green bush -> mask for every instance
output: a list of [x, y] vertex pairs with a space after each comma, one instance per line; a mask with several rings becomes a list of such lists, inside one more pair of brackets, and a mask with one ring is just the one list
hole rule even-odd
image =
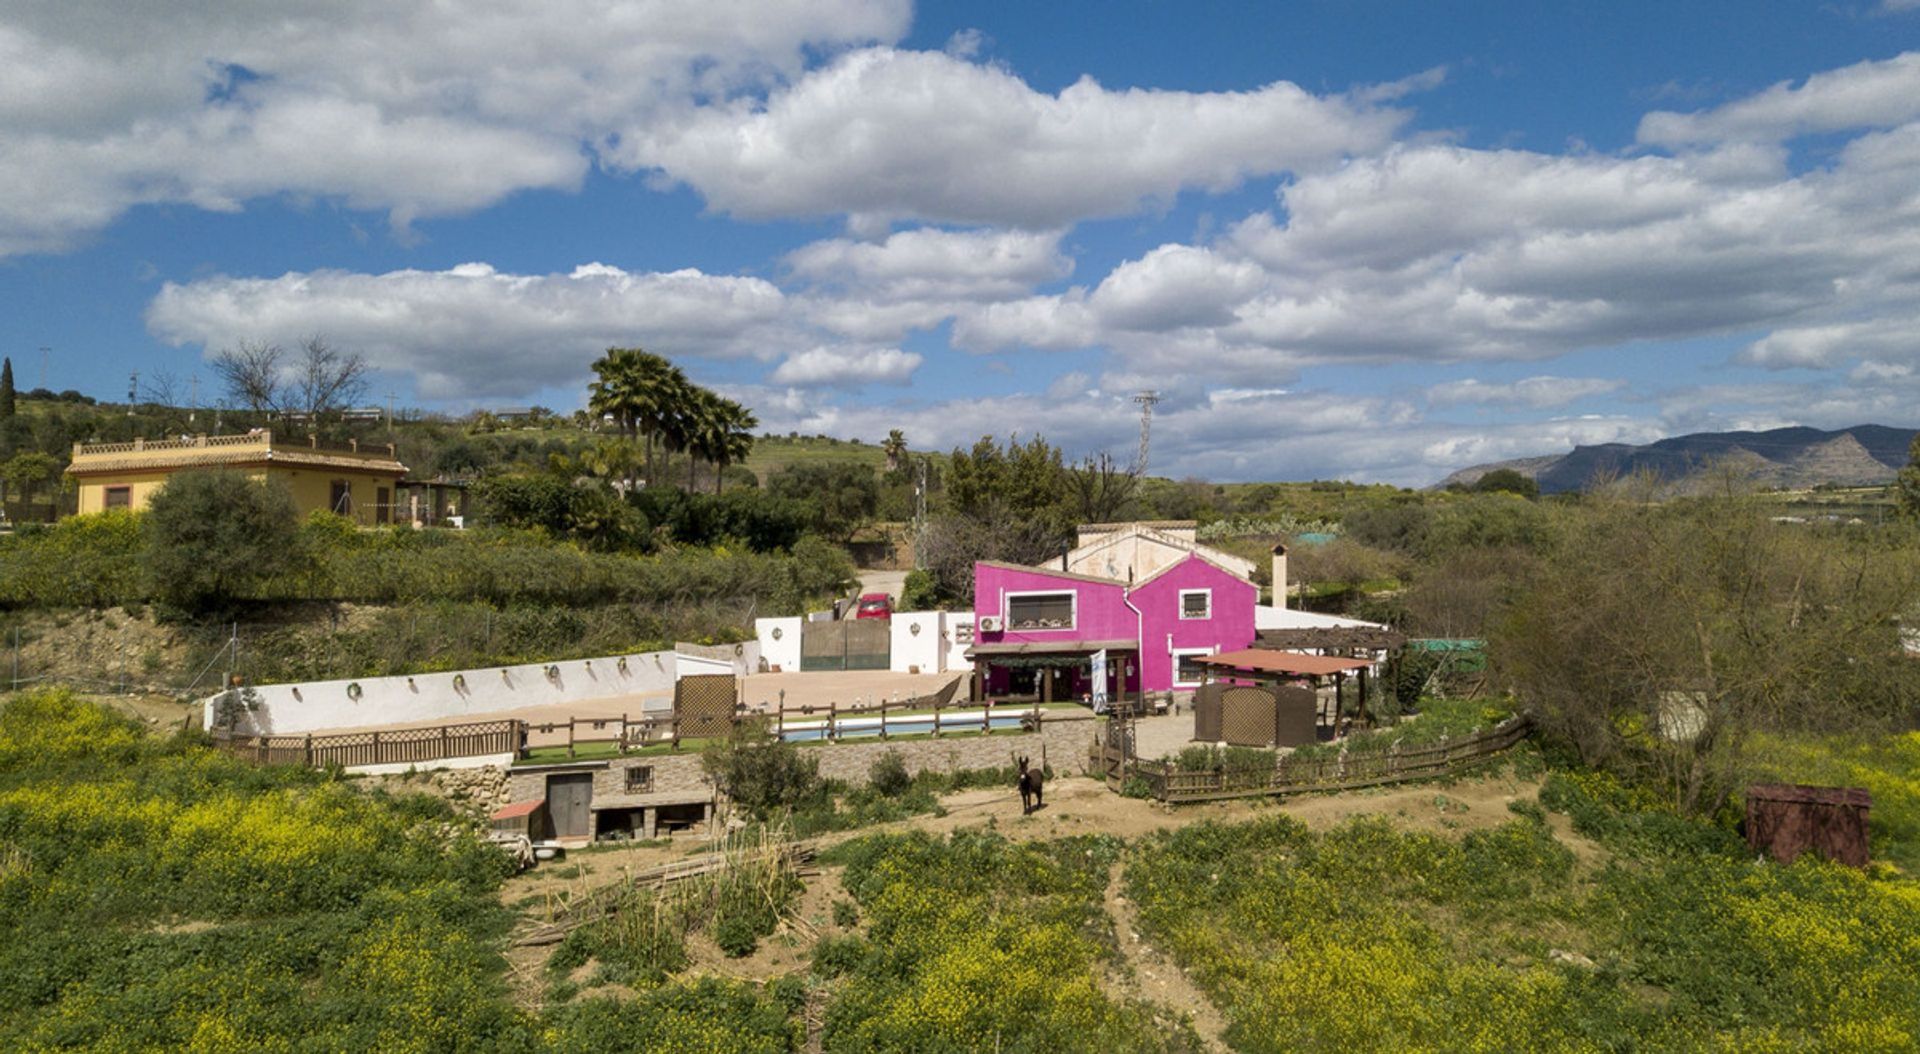
[[[166, 595], [177, 603], [204, 606], [214, 600], [285, 601], [325, 600], [393, 604], [451, 601], [505, 607], [517, 605], [565, 606], [627, 604], [675, 611], [702, 604], [751, 604], [762, 614], [795, 613], [826, 597], [843, 595], [856, 578], [847, 553], [814, 537], [803, 538], [789, 553], [758, 553], [688, 548], [646, 557], [587, 551], [536, 531], [492, 529], [461, 531], [347, 528], [339, 517], [317, 514], [271, 546], [259, 562], [237, 563], [238, 543], [197, 567]], [[142, 523], [148, 514], [115, 513], [67, 519], [51, 527], [0, 539], [0, 608], [108, 607], [160, 598], [158, 575], [210, 545], [226, 546], [224, 534], [162, 532], [166, 550], [156, 549]]]
[[869, 786], [877, 793], [890, 796], [900, 795], [913, 785], [913, 779], [907, 770], [903, 756], [896, 750], [887, 750], [874, 759], [869, 771]]
[[824, 937], [815, 944], [811, 959], [811, 967], [814, 973], [824, 978], [836, 978], [852, 972], [859, 968], [867, 956], [869, 948], [867, 941], [856, 935], [841, 937]]
[[820, 801], [824, 790], [818, 775], [818, 758], [771, 734], [764, 721], [741, 721], [734, 724], [725, 738], [709, 746], [702, 754], [702, 766], [717, 788], [752, 818], [768, 820], [777, 813]]
[[191, 613], [203, 613], [255, 594], [263, 584], [296, 569], [300, 563], [297, 520], [291, 493], [280, 483], [256, 481], [238, 472], [193, 470], [174, 474], [151, 500], [143, 518], [147, 536], [145, 561], [156, 600]]

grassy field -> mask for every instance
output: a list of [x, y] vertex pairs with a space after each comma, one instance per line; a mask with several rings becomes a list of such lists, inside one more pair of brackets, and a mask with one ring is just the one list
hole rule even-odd
[[[1920, 1047], [1920, 886], [1892, 867], [1862, 873], [1808, 859], [1787, 867], [1751, 859], [1732, 830], [1675, 814], [1656, 795], [1589, 771], [1512, 772], [1465, 788], [1426, 787], [1168, 812], [1068, 779], [1050, 813], [1022, 818], [1001, 773], [915, 779], [894, 793], [829, 787], [783, 830], [824, 841], [814, 874], [752, 865], [666, 892], [622, 891], [618, 910], [554, 947], [508, 949], [509, 929], [592, 870], [612, 878], [632, 856], [609, 853], [533, 872], [502, 889], [503, 863], [445, 801], [302, 770], [254, 767], [185, 738], [164, 738], [62, 693], [25, 693], [0, 708], [0, 1015], [0, 1048], [12, 1050], [752, 1051], [905, 1052], [1199, 1051], [1215, 1036], [1239, 1051], [1912, 1050]], [[1813, 743], [1774, 753], [1785, 779], [1831, 774], [1872, 786], [1893, 820], [1875, 829], [1877, 855], [1911, 860], [1914, 736], [1879, 744]], [[623, 848], [683, 860], [683, 846]], [[1449, 806], [1406, 815], [1425, 796]], [[1185, 984], [1199, 1003], [1170, 1001]]]

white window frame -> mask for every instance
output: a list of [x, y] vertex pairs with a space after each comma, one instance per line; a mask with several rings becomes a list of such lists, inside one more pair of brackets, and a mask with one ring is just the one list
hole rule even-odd
[[[1073, 589], [1045, 589], [1041, 590], [1009, 591], [1004, 594], [1001, 615], [1005, 632], [1036, 633], [1076, 631], [1078, 626], [1078, 591]], [[1069, 625], [1064, 627], [1048, 627], [1036, 629], [1020, 629], [1014, 626], [1011, 619], [1012, 600], [1017, 597], [1038, 596], [1058, 596], [1065, 595], [1070, 598], [1070, 616]]]
[[1206, 647], [1180, 648], [1169, 648], [1172, 662], [1171, 683], [1174, 688], [1197, 688], [1202, 682], [1198, 680], [1190, 681], [1180, 681], [1180, 661], [1182, 657], [1196, 655], [1212, 655], [1218, 653], [1217, 645]]
[[[1179, 591], [1179, 604], [1177, 614], [1178, 619], [1182, 621], [1210, 621], [1212, 613], [1212, 588], [1186, 589]], [[1206, 597], [1206, 610], [1203, 614], [1196, 616], [1186, 614], [1186, 598], [1194, 595], [1202, 595]]]

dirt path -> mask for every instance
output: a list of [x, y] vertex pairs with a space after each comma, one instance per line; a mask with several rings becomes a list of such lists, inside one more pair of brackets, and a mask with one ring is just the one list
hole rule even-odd
[[1225, 1021], [1217, 1009], [1199, 988], [1191, 982], [1179, 967], [1141, 936], [1133, 903], [1122, 892], [1122, 865], [1116, 865], [1112, 871], [1104, 899], [1105, 908], [1114, 923], [1118, 945], [1128, 971], [1112, 985], [1122, 994], [1151, 1003], [1189, 1021], [1211, 1052], [1229, 1050], [1223, 1039]]
[[[1443, 833], [1488, 828], [1513, 819], [1508, 802], [1536, 799], [1539, 783], [1496, 774], [1446, 785], [1428, 784], [1299, 796], [1282, 800], [1250, 799], [1174, 807], [1113, 794], [1099, 780], [1077, 777], [1058, 779], [1045, 787], [1045, 808], [1023, 817], [1017, 792], [1011, 788], [982, 788], [945, 795], [940, 799], [945, 815], [928, 815], [822, 836], [817, 840], [822, 849], [871, 834], [920, 830], [942, 835], [981, 824], [1015, 840], [1047, 840], [1081, 834], [1109, 834], [1129, 841], [1202, 821], [1240, 822], [1278, 813], [1292, 816], [1316, 830], [1326, 830], [1359, 815], [1382, 815], [1403, 828]], [[575, 852], [557, 866], [548, 864], [506, 884], [502, 897], [509, 905], [532, 895], [579, 893], [629, 872], [643, 870], [705, 850], [711, 843], [698, 835], [663, 843]], [[1556, 834], [1568, 841], [1579, 836], [1557, 829]]]

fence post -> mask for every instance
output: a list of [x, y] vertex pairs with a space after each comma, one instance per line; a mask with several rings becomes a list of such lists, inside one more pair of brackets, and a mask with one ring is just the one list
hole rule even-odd
[[784, 741], [784, 728], [785, 692], [784, 688], [778, 691], [777, 711], [776, 738]]
[[443, 723], [439, 728], [439, 757], [443, 759], [449, 757], [448, 737], [448, 728], [450, 727]]
[[304, 736], [303, 752], [304, 762], [305, 766], [311, 768], [314, 764], [313, 745], [312, 747], [313, 738], [310, 732]]
[[571, 758], [575, 757], [575, 734], [574, 727], [576, 719], [570, 715], [568, 719], [568, 725], [567, 756]]
[[380, 764], [382, 756], [380, 749], [380, 734], [377, 730], [372, 733], [372, 740], [371, 755], [368, 762], [370, 764]]
[[837, 725], [837, 700], [830, 700], [826, 734], [826, 739], [831, 742], [836, 739], [838, 734]]
[[887, 728], [887, 714], [890, 703], [883, 702], [881, 707], [880, 716], [880, 737], [883, 741], [887, 739], [888, 735]]
[[618, 753], [622, 755], [626, 754], [628, 749], [627, 742], [628, 738], [627, 733], [628, 728], [627, 715], [624, 710], [620, 716], [620, 731], [618, 741]]

